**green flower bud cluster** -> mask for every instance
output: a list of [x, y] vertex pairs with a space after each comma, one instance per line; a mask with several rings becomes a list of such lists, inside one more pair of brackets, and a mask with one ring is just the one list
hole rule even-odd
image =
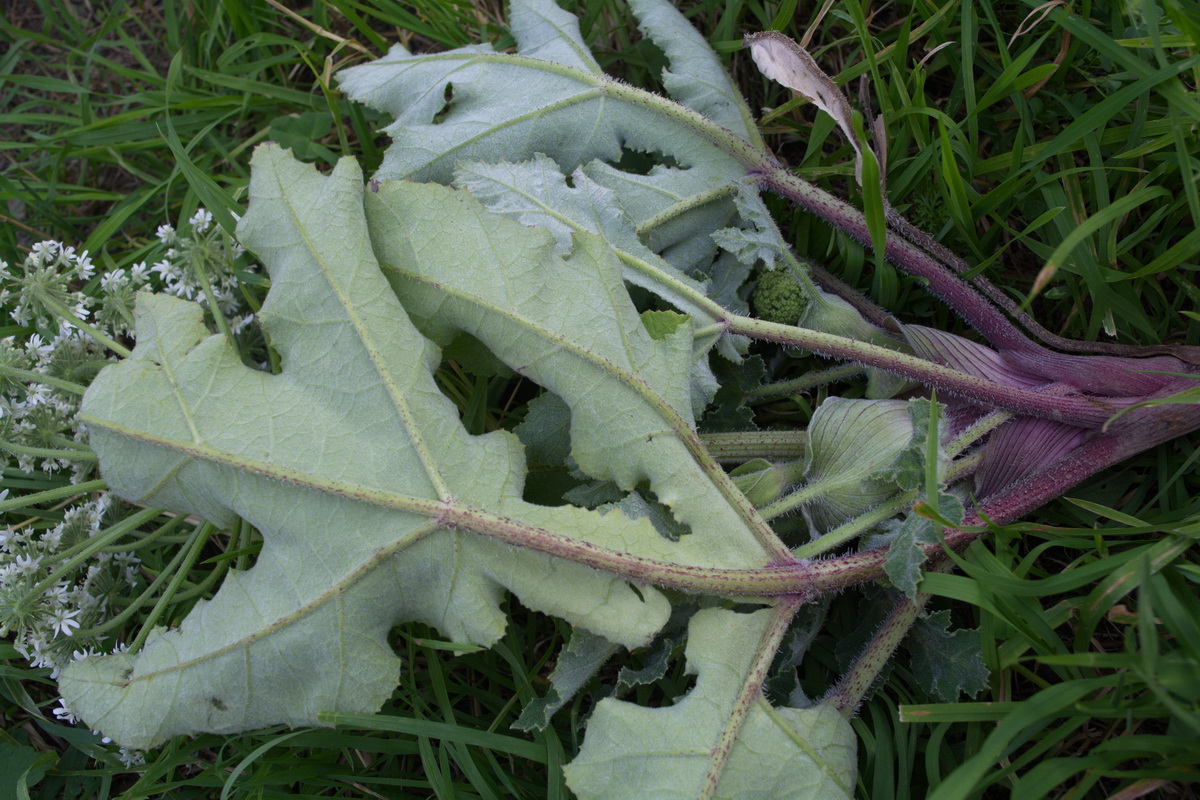
[[789, 325], [796, 325], [807, 308], [808, 299], [804, 290], [788, 270], [781, 268], [761, 273], [751, 298], [753, 309], [758, 318], [766, 321]]

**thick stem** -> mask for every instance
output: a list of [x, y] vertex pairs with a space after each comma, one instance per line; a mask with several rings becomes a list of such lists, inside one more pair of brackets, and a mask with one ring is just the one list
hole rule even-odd
[[926, 594], [917, 594], [914, 600], [902, 596], [847, 672], [824, 699], [830, 701], [847, 718], [852, 718], [871, 686], [920, 615], [930, 596]]
[[[1200, 348], [1182, 345], [1158, 345], [1138, 346], [1107, 342], [1093, 342], [1070, 339], [1050, 332], [1006, 294], [983, 276], [979, 275], [969, 279], [971, 283], [985, 296], [1013, 318], [1045, 344], [1071, 352], [1137, 357], [1151, 355], [1171, 355], [1193, 364], [1200, 363]], [[942, 263], [959, 275], [969, 273], [970, 266], [946, 247], [902, 216], [888, 204], [888, 222], [896, 232], [923, 248]]]
[[748, 398], [763, 402], [786, 395], [799, 393], [823, 385], [855, 377], [863, 372], [863, 367], [856, 364], [845, 364], [818, 371], [811, 371], [796, 379], [761, 385], [746, 392]]
[[821, 496], [826, 490], [826, 484], [818, 481], [804, 486], [775, 502], [761, 509], [760, 513], [764, 519], [770, 520], [783, 515]]
[[715, 797], [720, 779], [733, 748], [737, 736], [754, 703], [762, 697], [762, 687], [772, 662], [792, 619], [800, 607], [801, 599], [797, 596], [786, 596], [779, 599], [772, 611], [772, 617], [760, 643], [743, 686], [727, 719], [717, 743], [713, 748], [705, 781], [699, 795], [699, 800], [710, 800]]
[[948, 458], [955, 458], [977, 441], [1012, 418], [1012, 414], [1001, 411], [995, 411], [982, 417], [960, 433], [944, 446], [943, 451]]
[[13, 378], [27, 382], [44, 384], [77, 395], [81, 395], [87, 390], [85, 386], [34, 371], [0, 364], [0, 377]]
[[44, 591], [76, 570], [94, 555], [140, 526], [161, 514], [161, 509], [148, 508], [135, 513], [103, 531], [97, 533], [88, 539], [63, 553], [64, 560], [35, 587], [39, 591]]
[[[965, 320], [979, 331], [996, 348], [1021, 352], [1035, 353], [1044, 349], [1029, 339], [1008, 319], [964, 281], [933, 256], [902, 236], [888, 236], [885, 248], [884, 258], [910, 274], [926, 279], [930, 290], [941, 298]], [[871, 248], [871, 238], [865, 217], [858, 209], [796, 176], [781, 166], [762, 169], [758, 174], [763, 186], [786, 197], [857, 240], [866, 248]], [[747, 165], [752, 169], [759, 165]]]
[[32, 494], [18, 496], [0, 501], [0, 512], [4, 512], [58, 500], [65, 498], [81, 496], [96, 491], [102, 491], [107, 489], [107, 483], [103, 480], [95, 480], [78, 484], [70, 484], [60, 487]]
[[236, 346], [236, 340], [228, 322], [225, 318], [205, 269], [205, 259], [193, 252], [191, 259], [194, 273], [198, 279], [202, 292], [208, 303], [211, 315], [219, 332]]
[[923, 359], [886, 348], [813, 330], [778, 324], [741, 316], [733, 316], [728, 319], [730, 332], [805, 349], [830, 357], [853, 361], [894, 373], [985, 407], [1004, 409], [1022, 415], [1039, 417], [1092, 429], [1098, 428], [1111, 416], [1142, 398], [1097, 398], [1081, 396], [1054, 396], [975, 377]]
[[805, 446], [805, 432], [797, 430], [764, 430], [727, 433], [719, 433], [699, 434], [700, 441], [712, 457], [720, 463], [738, 463], [755, 458], [786, 460], [793, 460], [803, 457]]
[[898, 326], [892, 314], [885, 309], [877, 305], [868, 298], [817, 263], [805, 261], [804, 265], [809, 272], [814, 283], [824, 290], [846, 301], [860, 313], [864, 319], [880, 329], [898, 334]]
[[914, 490], [904, 493], [845, 523], [803, 546], [796, 548], [792, 553], [799, 559], [813, 558], [838, 548], [858, 536], [892, 517], [908, 506], [915, 502], [918, 497], [918, 491]]
[[39, 289], [36, 294], [37, 300], [42, 306], [68, 324], [84, 332], [96, 341], [124, 358], [128, 358], [132, 352], [108, 336], [97, 328], [75, 316], [73, 311], [45, 291]]
[[32, 458], [55, 459], [82, 461], [97, 461], [96, 455], [88, 450], [72, 449], [68, 450], [33, 447], [26, 446], [0, 439], [0, 449], [19, 455], [24, 455]]

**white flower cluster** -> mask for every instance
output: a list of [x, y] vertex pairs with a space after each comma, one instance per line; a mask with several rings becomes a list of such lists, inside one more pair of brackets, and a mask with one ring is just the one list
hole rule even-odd
[[[70, 315], [81, 320], [86, 319], [94, 299], [71, 286], [92, 278], [95, 270], [88, 252], [77, 253], [75, 249], [56, 241], [44, 241], [33, 245], [29, 254], [15, 272], [11, 272], [8, 262], [0, 261], [0, 307], [16, 300], [9, 312], [10, 318], [18, 325], [39, 329], [56, 328], [59, 322], [70, 325], [70, 320], [52, 321], [46, 306], [51, 303], [64, 307]], [[13, 291], [13, 285], [21, 287], [18, 291]]]
[[[107, 648], [104, 634], [81, 638], [80, 633], [107, 620], [109, 595], [135, 592], [142, 582], [139, 572], [140, 559], [132, 552], [100, 552], [81, 570], [56, 575], [63, 560], [99, 531], [110, 501], [106, 493], [93, 500], [67, 509], [57, 524], [37, 524], [36, 520], [0, 529], [0, 637], [10, 637], [15, 650], [35, 668], [49, 668], [51, 678], [57, 679], [65, 665], [97, 654], [122, 652], [127, 647], [123, 642]], [[146, 759], [140, 751], [119, 748], [112, 754], [128, 768], [144, 765]], [[62, 700], [52, 712], [58, 720], [75, 725], [79, 719]], [[0, 491], [0, 501], [6, 499], [9, 490]]]
[[239, 291], [239, 282], [231, 267], [245, 249], [229, 238], [221, 229], [212, 226], [212, 214], [204, 209], [199, 209], [188, 221], [190, 235], [181, 235], [170, 225], [159, 226], [156, 234], [161, 243], [168, 247], [163, 258], [152, 265], [149, 270], [162, 284], [165, 292], [208, 305], [210, 297], [215, 299], [219, 311], [229, 322], [231, 330], [236, 334], [242, 332], [255, 318], [245, 311]]
[[[73, 459], [72, 455], [88, 453], [77, 418], [79, 397], [47, 383], [18, 380], [0, 375], [0, 446], [0, 469], [8, 464], [7, 456], [15, 458], [17, 468], [23, 472], [33, 472], [36, 468], [48, 473], [70, 469], [75, 480], [80, 480], [90, 468], [90, 461]], [[109, 357], [96, 343], [77, 329], [63, 324], [53, 339], [47, 340], [35, 332], [22, 345], [13, 336], [0, 340], [0, 364], [51, 379], [57, 378], [75, 383], [93, 374]]]
[[[70, 468], [77, 483], [92, 465], [78, 420], [79, 392], [113, 356], [108, 348], [121, 349], [120, 338], [131, 334], [135, 296], [139, 290], [163, 291], [215, 307], [235, 334], [252, 323], [232, 264], [244, 251], [213, 223], [212, 215], [201, 208], [183, 226], [185, 234], [166, 224], [158, 229], [162, 258], [149, 267], [143, 262], [98, 273], [88, 254], [54, 240], [36, 243], [22, 263], [14, 267], [0, 260], [0, 307], [14, 323], [33, 332], [0, 339], [0, 470], [14, 466], [22, 473], [50, 473]], [[77, 567], [63, 568], [98, 531], [110, 503], [106, 494], [97, 499], [68, 508], [60, 518], [45, 519], [48, 512], [29, 513], [0, 531], [0, 632], [34, 668], [48, 668], [55, 679], [68, 663], [103, 652], [120, 652], [104, 635], [80, 635], [103, 624], [111, 615], [109, 598], [130, 595], [141, 582], [138, 557], [131, 551], [113, 552], [107, 547]], [[113, 753], [127, 768], [145, 764], [142, 753], [123, 748]], [[62, 703], [53, 713], [65, 723], [78, 721], [72, 710]], [[0, 490], [0, 504], [8, 499], [9, 489]]]
[[34, 520], [0, 530], [0, 636], [11, 636], [16, 650], [36, 668], [49, 668], [54, 679], [66, 664], [95, 653], [106, 637], [100, 636], [82, 642], [72, 638], [80, 628], [93, 626], [105, 620], [109, 595], [115, 592], [126, 593], [140, 582], [138, 557], [131, 552], [100, 552], [81, 572], [64, 575], [54, 574], [64, 554], [94, 536], [100, 529], [100, 523], [109, 503], [107, 494], [97, 499], [68, 508], [59, 522], [49, 525]]

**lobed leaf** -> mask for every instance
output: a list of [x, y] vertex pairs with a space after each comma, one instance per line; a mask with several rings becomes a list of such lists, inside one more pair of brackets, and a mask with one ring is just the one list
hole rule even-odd
[[[412, 326], [375, 261], [362, 207], [362, 173], [346, 159], [326, 178], [274, 146], [263, 146], [254, 155], [250, 207], [238, 231], [271, 272], [272, 288], [261, 313], [264, 327], [282, 356], [283, 372], [274, 376], [244, 366], [228, 341], [205, 330], [200, 306], [172, 298], [143, 295], [138, 304], [138, 344], [132, 358], [103, 370], [84, 397], [83, 413], [106, 480], [119, 496], [231, 525], [238, 516], [257, 526], [265, 541], [256, 565], [245, 572], [233, 571], [213, 600], [199, 603], [176, 630], [156, 630], [139, 653], [84, 659], [63, 671], [62, 696], [84, 720], [126, 746], [146, 748], [179, 733], [239, 731], [274, 723], [316, 724], [319, 711], [375, 711], [396, 686], [400, 666], [387, 641], [388, 630], [400, 620], [426, 621], [454, 640], [490, 646], [506, 624], [499, 602], [507, 589], [528, 605], [630, 647], [647, 643], [668, 617], [668, 604], [661, 594], [586, 567], [472, 533], [486, 516], [534, 532], [667, 556], [676, 550], [646, 522], [569, 507], [542, 508], [522, 500], [525, 466], [520, 443], [506, 431], [471, 437], [431, 378], [439, 351]], [[520, 262], [519, 242], [499, 238], [480, 244]], [[668, 392], [686, 409], [686, 382], [661, 373]], [[393, 196], [422, 202], [428, 187], [392, 186]], [[438, 189], [449, 204], [477, 204], [448, 190]], [[464, 272], [473, 254], [462, 252], [457, 266]]]
[[[691, 532], [668, 550], [644, 549], [641, 554], [687, 564], [759, 567], [770, 562], [774, 535], [703, 447], [694, 426], [691, 397], [692, 339], [690, 320], [677, 316], [670, 333], [651, 334], [628, 297], [619, 266], [604, 239], [587, 233], [576, 233], [575, 248], [565, 260], [556, 254], [554, 236], [490, 213], [471, 196], [441, 186], [375, 182], [366, 204], [373, 245], [383, 268], [420, 329], [435, 342], [449, 341], [461, 331], [474, 336], [510, 367], [563, 399], [571, 410], [572, 457], [582, 472], [601, 480], [611, 480], [627, 492], [643, 481]], [[451, 230], [455, 247], [441, 244]]]
[[[515, 0], [509, 10], [510, 29], [517, 42], [516, 54], [497, 53], [488, 45], [470, 46], [432, 55], [415, 55], [396, 45], [383, 59], [339, 72], [340, 88], [352, 99], [394, 116], [396, 122], [383, 130], [394, 138], [375, 177], [449, 182], [456, 162], [524, 160], [544, 152], [567, 172], [596, 159], [616, 164], [625, 150], [661, 153], [688, 167], [700, 167], [707, 174], [743, 178], [743, 167], [688, 121], [702, 118], [682, 104], [664, 114], [664, 106], [647, 105], [644, 94], [606, 76], [592, 57], [579, 33], [578, 20], [548, 0]], [[727, 78], [720, 81], [727, 87], [714, 93], [711, 68], [709, 92], [686, 91], [687, 98], [741, 129], [717, 134], [745, 143], [754, 127]], [[639, 7], [654, 14], [648, 29], [668, 36], [691, 27], [666, 2], [643, 0]], [[668, 45], [668, 56], [688, 67], [700, 56], [695, 43]], [[667, 81], [679, 92], [681, 82], [672, 78]], [[732, 106], [738, 109], [734, 115], [722, 112]], [[719, 95], [725, 103], [712, 102]]]
[[906, 647], [911, 652], [914, 675], [930, 695], [944, 702], [956, 702], [962, 692], [973, 698], [988, 685], [989, 671], [981, 658], [980, 631], [964, 629], [949, 631], [950, 611], [941, 610], [919, 619], [906, 640]]
[[[565, 769], [569, 785], [582, 800], [620, 800], [624, 798], [694, 798], [704, 796], [727, 798], [833, 798], [853, 796], [856, 768], [856, 737], [847, 720], [829, 703], [803, 709], [773, 707], [758, 692], [744, 704], [742, 696], [772, 620], [771, 608], [745, 614], [719, 609], [699, 611], [690, 622], [686, 654], [689, 672], [698, 676], [693, 690], [669, 707], [653, 709], [609, 698], [598, 703], [579, 754]], [[722, 740], [729, 726], [734, 726], [736, 733], [726, 752]]]

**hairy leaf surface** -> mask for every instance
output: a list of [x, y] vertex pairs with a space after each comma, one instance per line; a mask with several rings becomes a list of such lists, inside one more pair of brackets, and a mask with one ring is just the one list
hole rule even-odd
[[[695, 798], [701, 796], [732, 798], [836, 798], [852, 796], [856, 770], [855, 735], [848, 721], [832, 706], [821, 704], [806, 709], [774, 708], [759, 694], [738, 703], [772, 618], [769, 608], [745, 615], [715, 608], [698, 612], [689, 625], [687, 657], [690, 672], [698, 675], [695, 689], [669, 707], [653, 709], [607, 698], [598, 704], [579, 755], [565, 768], [570, 786], [584, 800], [620, 800], [624, 798]], [[737, 730], [731, 744], [723, 745], [723, 735], [731, 725]], [[715, 781], [715, 791], [703, 795], [706, 781]]]
[[[652, 337], [625, 290], [620, 267], [604, 239], [584, 232], [576, 234], [574, 249], [566, 260], [556, 255], [554, 236], [487, 212], [472, 196], [433, 184], [415, 185], [397, 181], [375, 183], [367, 196], [367, 213], [376, 254], [418, 327], [435, 342], [446, 342], [462, 331], [476, 337], [509, 366], [565, 400], [571, 411], [572, 456], [583, 472], [631, 491], [642, 480], [691, 532], [668, 550], [640, 554], [696, 565], [763, 566], [771, 560], [768, 547], [777, 540], [742, 493], [703, 448], [694, 427], [690, 397], [692, 338], [690, 320], [676, 315], [671, 332]], [[447, 249], [439, 240], [452, 230], [455, 246]]]
[[[283, 372], [275, 376], [245, 367], [225, 338], [207, 334], [199, 306], [171, 298], [144, 295], [139, 301], [138, 344], [133, 357], [100, 373], [82, 406], [107, 482], [121, 496], [230, 525], [237, 515], [255, 524], [265, 541], [254, 568], [231, 573], [214, 599], [199, 604], [177, 630], [156, 630], [139, 653], [87, 659], [66, 669], [60, 688], [68, 702], [87, 722], [128, 747], [149, 747], [177, 733], [244, 730], [272, 723], [314, 724], [319, 711], [376, 710], [397, 683], [399, 666], [385, 635], [400, 620], [424, 620], [455, 640], [489, 645], [501, 635], [505, 621], [498, 602], [509, 589], [524, 603], [629, 647], [646, 643], [667, 618], [668, 606], [660, 594], [586, 567], [472, 533], [487, 521], [538, 534], [669, 559], [684, 547], [665, 540], [646, 522], [569, 507], [545, 508], [522, 501], [525, 466], [520, 443], [509, 433], [470, 437], [431, 378], [439, 351], [413, 328], [374, 259], [362, 204], [362, 176], [354, 163], [345, 159], [328, 179], [271, 145], [255, 153], [250, 206], [239, 233], [271, 271], [272, 287], [262, 314], [263, 325], [283, 358]], [[685, 410], [687, 350], [645, 339], [642, 358], [677, 358], [683, 378], [661, 366], [655, 380]], [[477, 244], [516, 263], [524, 260], [520, 239], [494, 232]], [[397, 202], [425, 203], [428, 187], [399, 185], [390, 189]], [[567, 365], [557, 375], [563, 386], [593, 386], [595, 378]], [[438, 187], [445, 203], [476, 213], [474, 201]], [[476, 254], [463, 252], [456, 267], [466, 273]], [[647, 402], [634, 391], [624, 402], [643, 407]], [[620, 460], [622, 441], [611, 441], [612, 458]], [[743, 547], [745, 563], [766, 560]], [[693, 545], [688, 560], [705, 558]]]
[[[625, 149], [660, 153], [713, 176], [741, 179], [744, 168], [678, 115], [664, 112], [662, 107], [647, 104], [639, 92], [606, 76], [580, 35], [578, 20], [549, 0], [517, 0], [510, 5], [509, 25], [518, 46], [515, 54], [497, 53], [489, 45], [471, 46], [431, 55], [414, 55], [397, 45], [383, 59], [339, 72], [340, 86], [351, 98], [392, 115], [397, 121], [385, 130], [394, 140], [376, 177], [449, 182], [457, 161], [522, 161], [544, 152], [568, 172], [595, 159], [617, 163]], [[666, 83], [682, 103], [676, 110], [713, 116], [726, 136], [753, 144], [760, 141], [744, 101], [691, 26], [665, 0], [639, 0], [644, 29], [661, 41], [668, 56], [683, 74], [699, 66], [706, 84], [699, 87], [673, 74]]]

